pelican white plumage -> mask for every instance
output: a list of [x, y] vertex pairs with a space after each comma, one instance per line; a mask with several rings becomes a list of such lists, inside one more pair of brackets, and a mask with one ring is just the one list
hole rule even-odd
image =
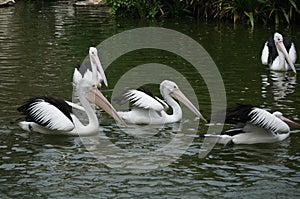
[[77, 117], [73, 113], [72, 108], [67, 102], [63, 100], [45, 96], [30, 98], [25, 104], [18, 108], [18, 111], [25, 115], [25, 120], [18, 123], [21, 128], [30, 132], [37, 132], [45, 134], [70, 135], [71, 136], [88, 136], [96, 133], [99, 127], [98, 119], [89, 101], [93, 102], [104, 110], [120, 123], [124, 124], [124, 121], [118, 116], [116, 111], [113, 107], [97, 88], [97, 85], [91, 80], [84, 78], [77, 82], [77, 90], [80, 102], [87, 115], [89, 122], [87, 125], [83, 125]]
[[262, 51], [261, 60], [263, 65], [269, 65], [271, 70], [280, 71], [284, 71], [293, 70], [294, 74], [296, 71], [294, 64], [296, 61], [297, 56], [295, 46], [293, 42], [288, 38], [284, 37], [280, 34], [276, 32], [273, 37], [272, 37], [267, 41], [266, 42]]
[[[129, 102], [133, 103], [133, 109], [126, 111], [118, 111], [118, 115], [127, 123], [136, 124], [155, 124], [174, 123], [180, 121], [182, 118], [182, 111], [180, 106], [172, 97], [176, 98], [191, 110], [194, 114], [202, 119], [206, 122], [205, 118], [202, 115], [199, 111], [188, 99], [180, 90], [178, 86], [173, 82], [168, 80], [164, 80], [160, 85], [160, 91], [166, 103], [162, 100], [155, 96], [151, 93], [142, 89], [130, 89], [126, 90], [123, 94], [113, 99], [120, 105]], [[174, 112], [170, 115], [166, 113], [166, 109], [170, 106]]]
[[1, 0], [0, 3], [0, 7], [4, 7], [11, 6], [15, 5], [16, 2], [13, 0]]
[[[265, 110], [251, 105], [238, 104], [237, 106], [230, 108], [226, 109], [226, 116], [225, 123], [230, 124], [236, 124], [239, 128], [229, 130], [223, 132], [219, 135], [215, 135], [207, 134], [204, 136], [209, 137], [216, 138], [218, 143], [225, 144], [245, 144], [268, 143], [272, 143], [281, 141], [285, 139], [289, 136], [290, 132], [290, 127], [296, 128], [300, 128], [300, 124], [292, 121], [284, 117], [282, 113], [278, 111], [272, 113], [272, 114]], [[213, 115], [215, 121], [218, 121], [218, 114]]]
[[[73, 81], [74, 87], [82, 78], [93, 79], [97, 81], [98, 81], [99, 86], [101, 87], [101, 82], [103, 81], [106, 86], [108, 86], [108, 83], [101, 63], [99, 58], [97, 49], [94, 47], [90, 47], [89, 50], [89, 62], [85, 62], [74, 69], [73, 77]], [[97, 71], [98, 72], [93, 72], [93, 71]]]
[[[100, 81], [99, 79], [103, 80], [106, 85], [107, 85], [106, 77], [98, 58], [96, 48], [91, 47], [89, 52], [90, 56], [91, 67], [81, 74], [73, 75], [73, 81], [75, 75], [75, 83], [74, 85], [76, 94], [79, 99], [80, 105], [67, 101], [46, 96], [42, 96], [30, 98], [25, 104], [18, 108], [18, 111], [25, 115], [25, 120], [18, 123], [21, 128], [27, 131], [32, 131], [47, 134], [72, 135], [72, 136], [79, 135], [90, 135], [96, 133], [99, 127], [99, 123], [94, 110], [91, 106], [90, 102], [92, 102], [104, 110], [120, 123], [126, 125], [124, 121], [118, 116], [116, 111], [113, 107], [97, 88]], [[83, 125], [80, 121], [78, 117], [74, 114], [73, 110], [78, 109], [85, 112], [88, 118], [89, 122], [87, 125]], [[78, 71], [85, 71], [78, 67]]]

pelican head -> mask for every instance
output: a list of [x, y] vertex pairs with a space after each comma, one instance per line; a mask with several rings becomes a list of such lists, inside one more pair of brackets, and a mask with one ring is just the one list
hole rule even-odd
[[297, 73], [294, 65], [284, 45], [283, 40], [283, 36], [279, 33], [275, 32], [277, 33], [274, 33], [274, 37], [273, 38], [277, 49], [282, 52], [286, 60], [295, 74]]
[[274, 112], [273, 111], [273, 115], [278, 118], [285, 122], [287, 124], [288, 124], [289, 127], [298, 129], [300, 128], [300, 124], [297, 123], [285, 117], [284, 117], [282, 113], [278, 111]]
[[[108, 83], [103, 69], [99, 58], [98, 55], [97, 49], [94, 47], [90, 47], [89, 49], [89, 53], [90, 61], [92, 66], [92, 70], [94, 70], [94, 68], [99, 71], [100, 76], [101, 77], [97, 77], [97, 73], [94, 71], [92, 71], [93, 76], [93, 80], [99, 82], [103, 81], [106, 86], [108, 86]], [[100, 81], [99, 79], [100, 78]]]
[[278, 42], [283, 42], [283, 36], [279, 33], [275, 32], [277, 33], [274, 33], [274, 41], [276, 45]]
[[177, 84], [173, 82], [168, 80], [164, 80], [160, 85], [160, 90], [162, 95], [169, 95], [175, 98], [181, 102], [188, 108], [197, 116], [201, 118], [206, 124], [207, 122], [207, 121], [202, 115], [200, 112], [181, 91], [177, 85]]

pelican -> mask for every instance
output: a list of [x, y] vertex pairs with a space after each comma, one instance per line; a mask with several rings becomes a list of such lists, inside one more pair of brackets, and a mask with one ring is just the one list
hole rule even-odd
[[[155, 124], [174, 123], [180, 121], [182, 117], [182, 111], [180, 106], [172, 97], [176, 98], [191, 110], [194, 114], [202, 119], [206, 122], [206, 120], [199, 111], [187, 98], [180, 90], [178, 86], [173, 82], [168, 80], [164, 80], [160, 85], [160, 92], [166, 102], [166, 103], [162, 100], [155, 96], [151, 93], [142, 89], [130, 89], [126, 90], [123, 94], [113, 99], [117, 104], [121, 105], [127, 102], [133, 103], [133, 109], [128, 111], [117, 111], [118, 115], [127, 123], [136, 124]], [[169, 104], [174, 112], [170, 115], [165, 112], [169, 107]]]
[[18, 123], [23, 130], [31, 132], [38, 132], [44, 134], [69, 135], [72, 136], [88, 136], [96, 133], [99, 127], [98, 119], [89, 101], [93, 102], [104, 110], [120, 123], [125, 124], [123, 120], [118, 116], [116, 111], [103, 95], [97, 88], [97, 84], [90, 79], [84, 78], [78, 81], [76, 87], [80, 102], [87, 115], [89, 122], [87, 125], [83, 125], [77, 117], [73, 113], [72, 108], [67, 101], [50, 97], [44, 96], [30, 98], [26, 103], [18, 108], [18, 111], [25, 115], [25, 120]]
[[271, 70], [280, 71], [289, 71], [291, 68], [296, 75], [296, 70], [294, 64], [296, 62], [296, 58], [297, 58], [295, 46], [293, 42], [288, 38], [284, 37], [280, 34], [276, 32], [273, 37], [274, 38], [271, 38], [267, 41], [266, 42], [262, 51], [261, 60], [263, 65], [269, 65]]
[[[126, 126], [125, 122], [118, 116], [116, 111], [103, 95], [97, 88], [102, 79], [107, 86], [106, 77], [99, 60], [97, 53], [97, 48], [91, 47], [89, 51], [91, 67], [81, 74], [80, 71], [84, 71], [80, 67], [76, 69], [73, 76], [75, 91], [79, 99], [80, 105], [64, 100], [46, 96], [42, 96], [30, 98], [25, 104], [18, 108], [18, 111], [25, 115], [25, 120], [18, 123], [21, 128], [27, 131], [33, 132], [31, 131], [47, 134], [69, 135], [73, 136], [80, 135], [85, 136], [94, 134], [98, 131], [99, 123], [97, 117], [89, 101], [94, 103], [112, 116], [116, 120], [120, 123]], [[86, 112], [89, 122], [87, 125], [83, 125], [78, 118], [73, 112], [74, 109]]]
[[12, 6], [15, 5], [16, 2], [13, 0], [1, 0], [0, 3], [0, 7]]
[[[107, 87], [108, 85], [108, 83], [98, 55], [97, 49], [94, 47], [90, 47], [89, 50], [89, 56], [90, 62], [85, 62], [74, 69], [73, 78], [73, 84], [75, 87], [77, 83], [83, 78], [92, 79], [96, 79], [98, 82], [100, 88], [102, 80]], [[96, 77], [91, 77], [94, 75]], [[96, 71], [98, 72], [93, 72]]]
[[[98, 86], [99, 89], [101, 86], [101, 82], [104, 82], [105, 85], [108, 86], [107, 78], [106, 77], [99, 58], [97, 49], [94, 47], [90, 47], [89, 50], [89, 62], [84, 62], [83, 64], [79, 65], [74, 69], [73, 76], [73, 102], [65, 101], [70, 105], [78, 110], [84, 111], [84, 110], [81, 106], [77, 104], [78, 103], [78, 96], [77, 97], [76, 87], [77, 83], [83, 78], [89, 79], [93, 79]], [[76, 101], [77, 103], [72, 103]]]
[[[205, 137], [213, 137], [218, 139], [217, 142], [223, 144], [245, 144], [268, 143], [272, 143], [281, 141], [285, 139], [289, 136], [290, 131], [290, 127], [296, 128], [300, 128], [300, 124], [294, 122], [284, 117], [282, 113], [278, 111], [271, 113], [263, 109], [250, 105], [238, 104], [237, 106], [230, 108], [226, 109], [226, 116], [225, 123], [232, 124], [236, 124], [239, 128], [229, 130], [221, 133], [221, 135], [214, 135], [206, 134]], [[213, 116], [217, 121], [217, 116]]]

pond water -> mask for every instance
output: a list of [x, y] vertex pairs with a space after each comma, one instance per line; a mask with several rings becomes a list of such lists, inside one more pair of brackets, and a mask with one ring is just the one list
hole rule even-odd
[[[270, 71], [260, 63], [260, 53], [265, 41], [274, 31], [274, 27], [258, 26], [252, 30], [241, 24], [235, 27], [229, 23], [197, 22], [191, 19], [161, 19], [157, 21], [145, 21], [126, 19], [112, 19], [105, 8], [93, 7], [75, 7], [68, 1], [19, 1], [15, 7], [0, 8], [0, 137], [0, 197], [27, 198], [31, 197], [50, 198], [134, 198], [208, 198], [217, 197], [240, 198], [259, 198], [267, 196], [274, 198], [299, 198], [300, 194], [300, 148], [297, 144], [300, 140], [299, 131], [293, 131], [288, 139], [280, 143], [243, 146], [229, 146], [215, 145], [207, 156], [199, 158], [198, 153], [203, 141], [202, 135], [208, 128], [202, 123], [195, 127], [197, 133], [191, 135], [192, 141], [186, 150], [168, 164], [157, 168], [142, 168], [146, 172], [139, 172], [140, 168], [122, 169], [122, 156], [114, 165], [120, 164], [118, 169], [110, 166], [103, 157], [97, 157], [88, 151], [88, 147], [84, 141], [90, 138], [50, 136], [25, 132], [12, 122], [21, 117], [16, 109], [28, 98], [35, 95], [48, 95], [71, 100], [72, 88], [71, 82], [73, 70], [87, 56], [88, 48], [97, 45], [118, 33], [139, 27], [162, 27], [175, 30], [190, 37], [203, 46], [215, 62], [222, 77], [226, 91], [227, 102], [229, 106], [238, 103], [250, 103], [273, 111], [280, 110], [289, 118], [299, 122], [300, 96], [298, 89], [299, 75], [294, 76], [289, 73], [278, 73]], [[105, 71], [109, 81], [109, 87], [101, 90], [110, 99], [116, 84], [123, 74], [136, 66], [149, 63], [158, 63], [171, 66], [186, 78], [191, 85], [198, 99], [201, 112], [208, 117], [211, 111], [210, 95], [201, 76], [183, 59], [168, 52], [152, 49], [142, 49], [128, 53], [114, 61]], [[121, 148], [141, 154], [157, 150], [170, 142], [180, 133], [187, 134], [192, 129], [184, 128], [184, 123], [196, 123], [184, 114], [183, 122], [178, 124], [154, 127], [146, 126], [132, 126], [127, 129], [118, 127], [112, 119], [105, 114], [101, 114], [101, 132], [94, 141], [101, 142], [108, 141]], [[296, 26], [288, 29], [283, 28], [279, 29], [284, 35], [291, 36], [296, 46], [300, 45], [300, 27]], [[158, 96], [158, 84], [149, 85]], [[146, 160], [156, 158], [144, 155]], [[159, 76], [162, 71], [152, 71]]]

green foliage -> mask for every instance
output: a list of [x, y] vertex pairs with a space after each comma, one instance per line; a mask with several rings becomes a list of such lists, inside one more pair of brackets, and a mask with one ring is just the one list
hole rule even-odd
[[297, 1], [298, 5], [297, 7], [296, 1], [292, 0], [285, 1], [279, 0], [264, 0], [263, 3], [263, 8], [262, 8], [268, 15], [266, 19], [273, 21], [277, 25], [281, 22], [285, 22], [288, 24], [296, 20], [297, 16], [299, 20], [299, 15], [300, 13], [298, 9], [299, 5], [299, 1]]
[[154, 18], [162, 16], [180, 15], [180, 12], [184, 10], [182, 6], [180, 5], [182, 4], [181, 0], [103, 0], [107, 3], [110, 4], [111, 8], [111, 10], [110, 10], [112, 14], [118, 17], [122, 17], [126, 16], [144, 18]]
[[214, 11], [213, 9], [214, 17], [219, 17], [220, 19], [225, 18], [233, 18], [233, 22], [236, 23], [241, 19], [244, 20], [246, 19], [251, 25], [251, 27], [254, 27], [255, 19], [259, 16], [260, 12], [260, 7], [262, 3], [258, 0], [216, 0], [218, 1], [214, 1], [213, 5]]
[[105, 0], [105, 2], [110, 4], [111, 8], [110, 7], [110, 11], [113, 15], [122, 17], [125, 16], [132, 15], [133, 17], [136, 13], [136, 1], [134, 0]]
[[110, 4], [112, 14], [118, 17], [131, 16], [129, 17], [150, 18], [190, 15], [196, 18], [213, 19], [223, 20], [228, 19], [233, 21], [233, 23], [237, 23], [240, 21], [246, 21], [252, 28], [258, 22], [279, 24], [281, 23], [290, 24], [300, 20], [299, 0], [103, 0]]

